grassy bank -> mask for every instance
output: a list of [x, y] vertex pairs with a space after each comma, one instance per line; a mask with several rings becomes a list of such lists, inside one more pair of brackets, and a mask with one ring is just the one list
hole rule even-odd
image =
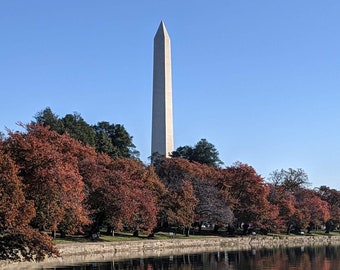
[[[248, 236], [255, 237], [258, 235], [245, 235], [237, 234], [233, 236], [227, 236], [223, 233], [217, 234], [207, 234], [201, 235], [197, 234], [193, 234], [188, 237], [182, 234], [171, 234], [168, 232], [158, 232], [151, 238], [146, 234], [141, 233], [138, 237], [133, 236], [133, 234], [129, 232], [118, 232], [113, 236], [102, 233], [98, 239], [92, 240], [91, 237], [80, 235], [67, 236], [66, 238], [62, 238], [58, 237], [54, 240], [55, 244], [79, 243], [98, 242], [113, 242], [130, 241], [153, 240], [179, 239], [202, 239], [216, 237], [246, 237]], [[340, 232], [332, 232], [327, 234], [322, 231], [313, 231], [309, 234], [300, 235], [288, 234], [277, 234], [269, 233], [267, 236], [282, 238], [291, 237], [299, 237], [322, 236], [328, 237], [331, 236], [340, 236]]]

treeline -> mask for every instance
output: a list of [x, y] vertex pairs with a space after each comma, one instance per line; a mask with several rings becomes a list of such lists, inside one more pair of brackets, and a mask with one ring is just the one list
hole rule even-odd
[[62, 235], [81, 233], [95, 234], [104, 226], [108, 232], [127, 230], [137, 235], [141, 230], [151, 235], [160, 230], [168, 230], [174, 227], [182, 228], [188, 236], [193, 224], [200, 228], [204, 224], [214, 225], [215, 229], [227, 227], [230, 234], [241, 227], [244, 234], [256, 229], [264, 232], [297, 231], [314, 227], [325, 226], [328, 232], [340, 225], [340, 192], [325, 186], [315, 189], [308, 189], [308, 178], [302, 169], [274, 171], [268, 184], [251, 166], [239, 162], [223, 168], [213, 145], [202, 139], [194, 148], [188, 146], [177, 149], [169, 159], [156, 159], [153, 165], [144, 164], [138, 158], [131, 137], [122, 126], [101, 122], [94, 126], [90, 126], [77, 114], [69, 115], [59, 118], [48, 108], [36, 115], [36, 121], [26, 125], [20, 124], [24, 131], [7, 131], [8, 134], [0, 139], [0, 259], [18, 260], [23, 256], [26, 260], [39, 259], [58, 253], [46, 231], [53, 237], [58, 232]]

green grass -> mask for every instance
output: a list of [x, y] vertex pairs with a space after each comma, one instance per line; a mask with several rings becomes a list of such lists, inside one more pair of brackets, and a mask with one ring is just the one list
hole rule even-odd
[[324, 232], [326, 231], [320, 230], [318, 231], [312, 231], [311, 234], [307, 234], [305, 235], [320, 236], [340, 236], [340, 232], [338, 231], [334, 231], [327, 234], [327, 233]]
[[[68, 236], [65, 238], [56, 237], [58, 238], [53, 241], [57, 244], [74, 243], [97, 242], [107, 242], [130, 241], [136, 241], [149, 239], [150, 240], [154, 240], [177, 239], [187, 239], [189, 238], [181, 234], [173, 234], [172, 236], [167, 232], [159, 232], [155, 234], [153, 238], [149, 238], [147, 234], [140, 233], [138, 237], [134, 237], [132, 233], [128, 232], [119, 232], [112, 236], [107, 235], [102, 233], [99, 239], [93, 240], [89, 237], [81, 236], [83, 235]], [[288, 235], [284, 233], [278, 234], [273, 233], [269, 233], [267, 236], [283, 238], [284, 237], [293, 237], [316, 236], [340, 236], [340, 232], [332, 232], [328, 234], [321, 230], [319, 231], [314, 231], [310, 234], [298, 235], [292, 234]], [[213, 237], [219, 237], [219, 235], [198, 235], [192, 234], [194, 235], [190, 235], [189, 239], [199, 239]]]
[[[57, 244], [77, 243], [94, 242], [107, 242], [130, 241], [136, 241], [149, 239], [150, 240], [154, 240], [177, 239], [187, 239], [189, 238], [181, 234], [175, 234], [171, 236], [168, 232], [159, 232], [155, 234], [153, 238], [149, 238], [147, 234], [140, 233], [138, 237], [133, 237], [132, 233], [124, 232], [118, 232], [114, 236], [110, 236], [102, 233], [99, 239], [93, 240], [89, 237], [81, 236], [68, 236], [65, 238], [58, 238], [53, 241]], [[208, 236], [198, 235], [190, 235], [189, 239], [199, 239], [213, 237], [217, 237], [212, 235]]]

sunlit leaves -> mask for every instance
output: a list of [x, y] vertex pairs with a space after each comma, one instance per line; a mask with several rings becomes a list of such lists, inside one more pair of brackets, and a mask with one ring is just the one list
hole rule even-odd
[[257, 174], [255, 170], [249, 165], [238, 162], [224, 170], [225, 180], [230, 186], [230, 191], [232, 196], [236, 201], [233, 208], [234, 214], [238, 221], [239, 222], [250, 223], [255, 226], [259, 226], [261, 228], [269, 226], [272, 220], [276, 218], [277, 214], [277, 208], [269, 203], [267, 197], [269, 193], [269, 188], [266, 184], [261, 176]]
[[[87, 216], [87, 211], [82, 203], [85, 198], [83, 181], [78, 169], [78, 161], [77, 154], [82, 148], [79, 142], [73, 139], [67, 134], [60, 135], [44, 126], [34, 125], [26, 125], [26, 132], [9, 132], [9, 137], [6, 143], [7, 150], [15, 161], [20, 167], [19, 175], [21, 176], [25, 185], [25, 193], [28, 199], [34, 201], [36, 212], [36, 216], [33, 222], [37, 227], [47, 229], [52, 231], [57, 230], [59, 225], [66, 220], [70, 220], [69, 232], [74, 232], [77, 230], [81, 230], [81, 226], [89, 223]], [[69, 217], [69, 213], [72, 213], [72, 217]]]
[[11, 231], [18, 227], [24, 227], [28, 225], [31, 220], [35, 215], [32, 201], [26, 201], [23, 190], [24, 186], [18, 176], [18, 168], [8, 154], [4, 153], [0, 145], [0, 230], [7, 231]]
[[5, 153], [2, 142], [0, 140], [0, 232], [4, 234], [0, 238], [0, 259], [5, 260], [21, 260], [22, 257], [27, 260], [40, 260], [48, 256], [58, 255], [58, 252], [55, 248], [50, 238], [46, 235], [44, 235], [30, 227], [29, 223], [35, 216], [35, 211], [33, 201], [26, 200], [24, 192], [24, 187], [19, 176], [19, 169], [7, 153]]
[[92, 185], [89, 195], [89, 203], [95, 214], [96, 223], [100, 225], [107, 225], [111, 226], [116, 230], [121, 230], [124, 228], [128, 228], [132, 230], [137, 230], [141, 229], [151, 232], [157, 222], [158, 204], [160, 196], [164, 193], [164, 187], [152, 169], [146, 168], [144, 164], [134, 159], [111, 159], [107, 156], [102, 154], [98, 155], [96, 173], [97, 178], [91, 178], [99, 182], [91, 184], [91, 180], [88, 180], [88, 185]]

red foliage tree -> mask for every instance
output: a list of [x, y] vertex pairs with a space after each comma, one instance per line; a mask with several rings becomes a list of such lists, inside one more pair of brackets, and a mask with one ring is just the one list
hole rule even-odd
[[[228, 223], [232, 222], [233, 216], [231, 210], [231, 205], [232, 203], [230, 199], [229, 186], [223, 184], [223, 174], [221, 169], [203, 164], [187, 161], [189, 160], [178, 158], [173, 158], [171, 159], [167, 159], [160, 163], [156, 170], [158, 174], [167, 187], [171, 195], [172, 201], [174, 197], [174, 193], [179, 192], [183, 181], [189, 181], [193, 188], [193, 196], [197, 201], [194, 209], [195, 219], [201, 226], [203, 222], [205, 222], [216, 225], [225, 225]], [[189, 202], [186, 206], [184, 203], [184, 211], [190, 212], [190, 209], [185, 210], [185, 208], [190, 206]], [[178, 206], [180, 206], [182, 202], [178, 202]], [[178, 213], [181, 209], [177, 208]], [[175, 220], [171, 218], [170, 220]], [[179, 225], [184, 226], [184, 224]]]
[[128, 228], [135, 231], [142, 230], [150, 232], [155, 228], [157, 220], [158, 206], [157, 207], [158, 197], [157, 192], [161, 192], [164, 187], [151, 168], [148, 168], [138, 160], [132, 159], [112, 159], [104, 154], [99, 154], [97, 158], [96, 177], [92, 177], [88, 172], [88, 179], [92, 179], [91, 187], [90, 198], [89, 202], [95, 213], [96, 219], [96, 224], [98, 227], [104, 224], [119, 231], [124, 228]]
[[179, 226], [184, 228], [187, 236], [189, 236], [189, 230], [194, 221], [195, 215], [195, 208], [197, 204], [198, 200], [195, 198], [192, 184], [187, 180], [183, 180], [178, 188], [176, 189], [173, 188], [169, 190], [169, 198], [167, 210], [167, 214], [169, 223], [175, 225]]
[[249, 224], [252, 224], [252, 226], [266, 229], [275, 230], [274, 221], [278, 214], [278, 209], [269, 203], [267, 197], [269, 193], [269, 188], [262, 177], [256, 173], [256, 171], [249, 165], [241, 163], [237, 163], [224, 169], [225, 181], [230, 187], [231, 196], [234, 198], [235, 202], [233, 210], [234, 214], [237, 219], [239, 224], [244, 223], [245, 225], [245, 232]]
[[[194, 163], [192, 163], [187, 160], [180, 158], [163, 159], [156, 167], [156, 172], [159, 177], [167, 188], [167, 193], [164, 199], [164, 220], [167, 220], [164, 224], [180, 226], [180, 227], [187, 228], [191, 226], [195, 219], [195, 209], [198, 201], [194, 193], [193, 182], [194, 173], [193, 172]], [[187, 229], [187, 235], [189, 232]]]
[[317, 189], [317, 192], [320, 198], [328, 203], [330, 212], [330, 219], [327, 221], [326, 226], [326, 232], [329, 232], [335, 228], [340, 225], [340, 191], [336, 190], [337, 189], [332, 189], [326, 186], [322, 186]]
[[80, 143], [71, 138], [68, 134], [60, 135], [46, 127], [31, 124], [31, 125], [22, 126], [27, 130], [24, 132], [9, 132], [9, 138], [5, 141], [6, 149], [13, 159], [20, 167], [19, 174], [22, 178], [25, 185], [24, 191], [28, 199], [34, 201], [36, 216], [33, 220], [33, 224], [41, 229], [55, 231], [59, 229], [64, 233], [72, 233], [82, 229], [82, 226], [89, 223], [88, 213], [83, 203], [85, 198], [83, 181], [78, 169], [78, 162], [77, 155], [81, 147]]
[[290, 192], [286, 190], [283, 186], [279, 185], [269, 185], [270, 191], [269, 196], [268, 194], [268, 199], [270, 203], [278, 208], [278, 217], [274, 220], [275, 226], [279, 229], [277, 230], [286, 229], [288, 233], [294, 219], [296, 219], [296, 214], [298, 214], [298, 210], [295, 208], [296, 202], [294, 195]]
[[17, 261], [22, 259], [29, 260], [41, 260], [48, 256], [59, 255], [51, 240], [47, 235], [42, 235], [39, 231], [32, 229], [29, 225], [30, 222], [35, 215], [35, 210], [32, 202], [25, 199], [23, 189], [24, 187], [18, 175], [18, 168], [9, 155], [3, 152], [2, 142], [0, 140], [0, 231], [3, 235], [0, 234], [0, 259], [7, 259]]
[[302, 228], [309, 227], [308, 232], [314, 226], [320, 226], [325, 224], [330, 218], [330, 214], [329, 207], [328, 203], [320, 198], [315, 191], [307, 189], [302, 189], [295, 194], [296, 200], [296, 207], [302, 213], [301, 226]]
[[121, 205], [122, 210], [124, 210], [124, 225], [133, 228], [137, 231], [140, 229], [146, 230], [150, 233], [156, 226], [157, 222], [157, 214], [158, 210], [157, 203], [158, 199], [154, 190], [160, 188], [161, 184], [159, 180], [153, 176], [156, 176], [150, 172], [143, 163], [135, 159], [124, 158], [126, 159], [115, 159], [112, 163], [112, 169], [118, 173], [125, 180], [123, 183], [122, 190], [124, 190], [125, 197], [126, 199], [124, 205]]

